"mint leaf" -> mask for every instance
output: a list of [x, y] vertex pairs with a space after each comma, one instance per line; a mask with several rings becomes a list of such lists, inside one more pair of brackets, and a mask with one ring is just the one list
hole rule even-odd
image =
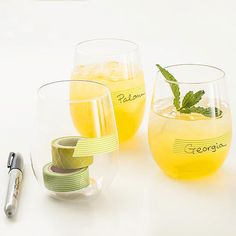
[[188, 114], [193, 113], [198, 113], [203, 115], [207, 117], [221, 117], [223, 114], [222, 110], [216, 107], [209, 107], [205, 108], [200, 106], [194, 106], [201, 100], [203, 95], [205, 94], [205, 90], [200, 90], [195, 93], [193, 91], [189, 91], [184, 97], [182, 102], [182, 106], [180, 108], [180, 91], [179, 87], [178, 82], [174, 77], [173, 75], [169, 73], [166, 69], [162, 67], [158, 64], [156, 64], [160, 71], [167, 81], [172, 82], [176, 82], [174, 83], [169, 83], [170, 86], [173, 94], [174, 95], [174, 99], [173, 103], [177, 111]]
[[207, 117], [217, 117], [217, 118], [222, 116], [223, 112], [219, 108], [215, 107], [210, 107], [206, 108], [198, 106], [199, 107], [194, 106], [192, 107], [183, 109], [182, 111], [181, 109], [181, 113], [185, 113], [187, 114], [194, 113], [198, 113], [203, 115]]
[[182, 108], [184, 108], [188, 106], [189, 100], [191, 100], [194, 94], [194, 92], [193, 91], [189, 91], [185, 96], [183, 99], [182, 104]]
[[155, 65], [159, 68], [160, 71], [167, 81], [173, 82], [177, 82], [175, 83], [169, 83], [170, 86], [173, 94], [174, 95], [174, 99], [173, 103], [177, 110], [181, 109], [180, 108], [180, 91], [179, 87], [177, 83], [178, 83], [177, 81], [172, 74], [171, 74], [165, 69], [158, 64]]
[[203, 90], [199, 90], [198, 92], [194, 93], [193, 91], [189, 91], [185, 96], [182, 102], [182, 106], [180, 110], [184, 109], [185, 108], [189, 108], [193, 106], [199, 102], [204, 94], [205, 94], [205, 91]]

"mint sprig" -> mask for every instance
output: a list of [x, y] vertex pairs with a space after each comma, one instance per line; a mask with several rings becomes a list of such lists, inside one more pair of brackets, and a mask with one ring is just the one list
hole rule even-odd
[[180, 98], [181, 94], [178, 82], [172, 74], [170, 73], [164, 68], [158, 64], [156, 65], [166, 80], [170, 82], [169, 84], [171, 88], [174, 98], [173, 103], [177, 111], [188, 114], [193, 113], [198, 113], [203, 115], [207, 117], [218, 117], [222, 116], [223, 112], [219, 108], [215, 107], [209, 107], [205, 108], [200, 106], [194, 106], [199, 103], [205, 93], [205, 91], [204, 90], [200, 90], [196, 92], [191, 91], [187, 92], [183, 99], [181, 105]]
[[193, 91], [189, 91], [184, 97], [182, 103], [182, 107], [179, 109], [181, 110], [185, 108], [189, 108], [197, 104], [202, 98], [202, 97], [205, 93], [205, 91], [203, 90], [199, 90], [198, 92], [194, 93]]
[[166, 79], [167, 80], [173, 82], [177, 82], [175, 83], [169, 83], [170, 86], [173, 94], [174, 96], [174, 98], [173, 103], [177, 110], [180, 109], [180, 90], [178, 85], [178, 81], [175, 79], [173, 75], [169, 73], [166, 69], [162, 68], [159, 64], [155, 65], [157, 66], [163, 75]]
[[199, 113], [207, 117], [221, 117], [223, 112], [219, 108], [215, 107], [214, 108], [212, 107], [205, 108], [200, 106], [197, 107], [193, 106], [194, 107], [184, 109], [180, 112], [184, 113], [189, 114], [193, 112], [194, 113]]

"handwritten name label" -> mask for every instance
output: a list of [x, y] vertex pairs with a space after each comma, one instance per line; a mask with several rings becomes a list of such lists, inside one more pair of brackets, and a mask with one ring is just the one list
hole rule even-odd
[[140, 98], [145, 95], [145, 93], [137, 94], [129, 94], [127, 95], [123, 93], [124, 94], [121, 94], [117, 95], [117, 98], [120, 103], [124, 103], [136, 100], [136, 99]]
[[221, 143], [219, 144], [217, 143], [209, 146], [205, 146], [201, 147], [202, 146], [196, 146], [192, 144], [189, 144], [185, 145], [184, 150], [185, 153], [190, 154], [199, 154], [209, 152], [215, 152], [222, 148], [226, 147], [228, 145], [226, 144]]
[[114, 104], [123, 104], [128, 102], [132, 102], [138, 99], [144, 98], [145, 96], [145, 89], [143, 84], [142, 86], [136, 87], [121, 91], [113, 92], [112, 93], [112, 99]]
[[186, 154], [197, 155], [207, 153], [214, 153], [223, 149], [227, 147], [229, 143], [231, 138], [231, 134], [227, 132], [227, 134], [214, 138], [210, 139], [194, 140], [176, 139], [173, 148], [174, 153], [181, 154]]

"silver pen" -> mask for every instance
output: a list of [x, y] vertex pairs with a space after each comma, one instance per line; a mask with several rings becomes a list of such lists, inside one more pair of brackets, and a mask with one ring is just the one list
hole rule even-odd
[[22, 182], [23, 176], [23, 159], [20, 153], [16, 153], [12, 152], [9, 155], [7, 166], [10, 170], [9, 171], [9, 179], [7, 192], [5, 205], [4, 209], [6, 216], [11, 217], [15, 215], [17, 208], [20, 190]]

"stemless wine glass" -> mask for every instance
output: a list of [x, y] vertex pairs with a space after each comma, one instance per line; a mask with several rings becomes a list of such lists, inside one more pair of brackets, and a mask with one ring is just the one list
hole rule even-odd
[[73, 80], [84, 78], [102, 83], [108, 86], [111, 92], [119, 138], [120, 141], [124, 141], [130, 139], [137, 131], [142, 121], [145, 107], [145, 90], [143, 73], [140, 65], [138, 51], [138, 46], [134, 43], [126, 40], [114, 39], [96, 39], [94, 40], [90, 40], [79, 43], [76, 47], [75, 58], [75, 63], [72, 75]]
[[116, 163], [118, 144], [118, 138], [111, 96], [108, 88], [104, 85], [93, 81], [77, 80], [66, 80], [49, 83], [43, 86], [38, 91], [38, 100], [37, 104], [36, 129], [35, 135], [33, 139], [33, 143], [31, 155], [31, 161], [33, 170], [38, 182], [44, 186], [52, 196], [62, 199], [86, 199], [91, 196], [95, 196], [112, 182], [116, 169]]
[[[158, 71], [153, 93], [149, 122], [149, 142], [152, 154], [155, 160], [162, 170], [168, 175], [175, 178], [194, 178], [210, 174], [217, 170], [223, 163], [229, 151], [231, 139], [231, 115], [227, 97], [225, 81], [225, 73], [221, 70], [212, 66], [196, 64], [183, 64], [170, 66], [165, 68], [177, 81], [166, 79], [160, 71]], [[183, 97], [190, 91], [189, 95], [195, 93], [201, 90], [202, 97], [192, 106], [194, 102], [186, 97], [184, 102]], [[175, 94], [178, 87], [180, 94], [180, 109], [176, 108], [173, 102], [174, 98], [173, 91]], [[181, 109], [181, 106], [190, 107]]]

